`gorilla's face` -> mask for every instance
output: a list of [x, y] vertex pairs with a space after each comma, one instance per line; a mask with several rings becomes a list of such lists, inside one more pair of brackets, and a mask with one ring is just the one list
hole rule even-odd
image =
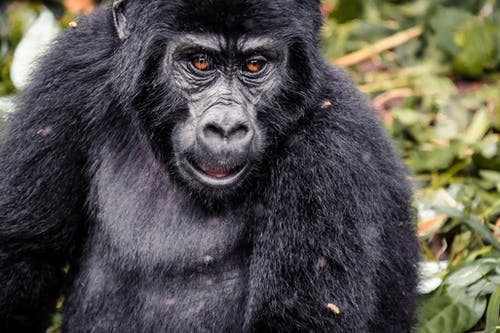
[[186, 34], [178, 35], [169, 43], [163, 63], [163, 70], [170, 81], [170, 85], [184, 100], [186, 114], [173, 128], [171, 140], [177, 172], [189, 183], [196, 187], [226, 190], [235, 189], [245, 178], [263, 152], [265, 145], [265, 133], [257, 115], [267, 109], [286, 77], [287, 47], [278, 41], [267, 37], [246, 36], [234, 39], [214, 34]]
[[312, 87], [318, 84], [314, 77], [314, 66], [320, 59], [316, 50], [320, 23], [319, 0], [209, 0], [149, 1], [115, 0], [113, 7], [114, 24], [122, 45], [118, 54], [120, 79], [127, 82], [118, 89], [126, 100], [132, 97], [130, 103], [157, 157], [165, 166], [173, 180], [193, 194], [199, 194], [206, 202], [229, 195], [237, 195], [244, 186], [250, 187], [250, 174], [263, 179], [267, 172], [260, 167], [272, 162], [274, 149], [284, 142], [305, 114], [309, 104], [316, 100]]

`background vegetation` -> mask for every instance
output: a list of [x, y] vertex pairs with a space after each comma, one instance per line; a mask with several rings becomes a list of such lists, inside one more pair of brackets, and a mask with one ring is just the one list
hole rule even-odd
[[[419, 333], [500, 332], [500, 80], [500, 0], [455, 0], [325, 0], [322, 7], [326, 21], [322, 44], [328, 60], [346, 68], [361, 89], [372, 98], [374, 110], [378, 113], [410, 171], [415, 190], [415, 206], [418, 212], [418, 231], [422, 252], [422, 277]], [[16, 1], [1, 4], [0, 23], [0, 119], [12, 110], [12, 96], [25, 84], [26, 70], [21, 59], [35, 59], [41, 46], [32, 40], [50, 39], [61, 29], [71, 25], [77, 14], [91, 10], [94, 3], [90, 0], [44, 1], [56, 18], [39, 13], [47, 13], [41, 3]], [[57, 332], [61, 317], [57, 315], [49, 332]], [[29, 29], [38, 23], [37, 29]]]

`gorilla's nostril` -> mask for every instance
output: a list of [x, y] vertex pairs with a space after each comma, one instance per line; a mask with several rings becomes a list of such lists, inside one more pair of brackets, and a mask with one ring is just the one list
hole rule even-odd
[[222, 128], [217, 126], [213, 124], [209, 124], [205, 126], [203, 130], [204, 136], [208, 138], [224, 138], [225, 136], [225, 132]]
[[247, 126], [242, 124], [236, 127], [232, 130], [231, 131], [229, 135], [229, 138], [239, 140], [245, 138], [245, 137], [249, 131], [248, 127]]
[[208, 140], [216, 140], [212, 142], [221, 140], [225, 140], [227, 142], [231, 142], [233, 143], [245, 140], [249, 135], [250, 130], [248, 126], [242, 123], [229, 126], [222, 126], [218, 124], [214, 123], [210, 123], [203, 127], [203, 139]]

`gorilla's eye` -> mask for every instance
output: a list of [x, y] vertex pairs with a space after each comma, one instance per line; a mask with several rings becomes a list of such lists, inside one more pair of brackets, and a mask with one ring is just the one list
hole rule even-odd
[[266, 60], [262, 58], [251, 58], [246, 61], [244, 68], [245, 71], [252, 73], [258, 73], [262, 71], [266, 64]]
[[192, 64], [197, 70], [202, 71], [206, 71], [210, 69], [210, 61], [209, 57], [205, 54], [198, 54], [200, 55], [196, 55], [192, 60]]

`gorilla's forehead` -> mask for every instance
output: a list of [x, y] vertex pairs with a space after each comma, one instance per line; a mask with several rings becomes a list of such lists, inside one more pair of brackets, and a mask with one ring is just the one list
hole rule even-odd
[[281, 30], [289, 30], [291, 26], [297, 26], [297, 32], [302, 27], [296, 22], [303, 21], [298, 19], [314, 12], [314, 7], [298, 9], [296, 0], [204, 0], [206, 1], [185, 0], [181, 1], [164, 1], [164, 5], [159, 7], [168, 18], [173, 18], [173, 22], [175, 26], [176, 30], [194, 32], [204, 32], [208, 31], [225, 34], [266, 33], [272, 32], [277, 33]]

